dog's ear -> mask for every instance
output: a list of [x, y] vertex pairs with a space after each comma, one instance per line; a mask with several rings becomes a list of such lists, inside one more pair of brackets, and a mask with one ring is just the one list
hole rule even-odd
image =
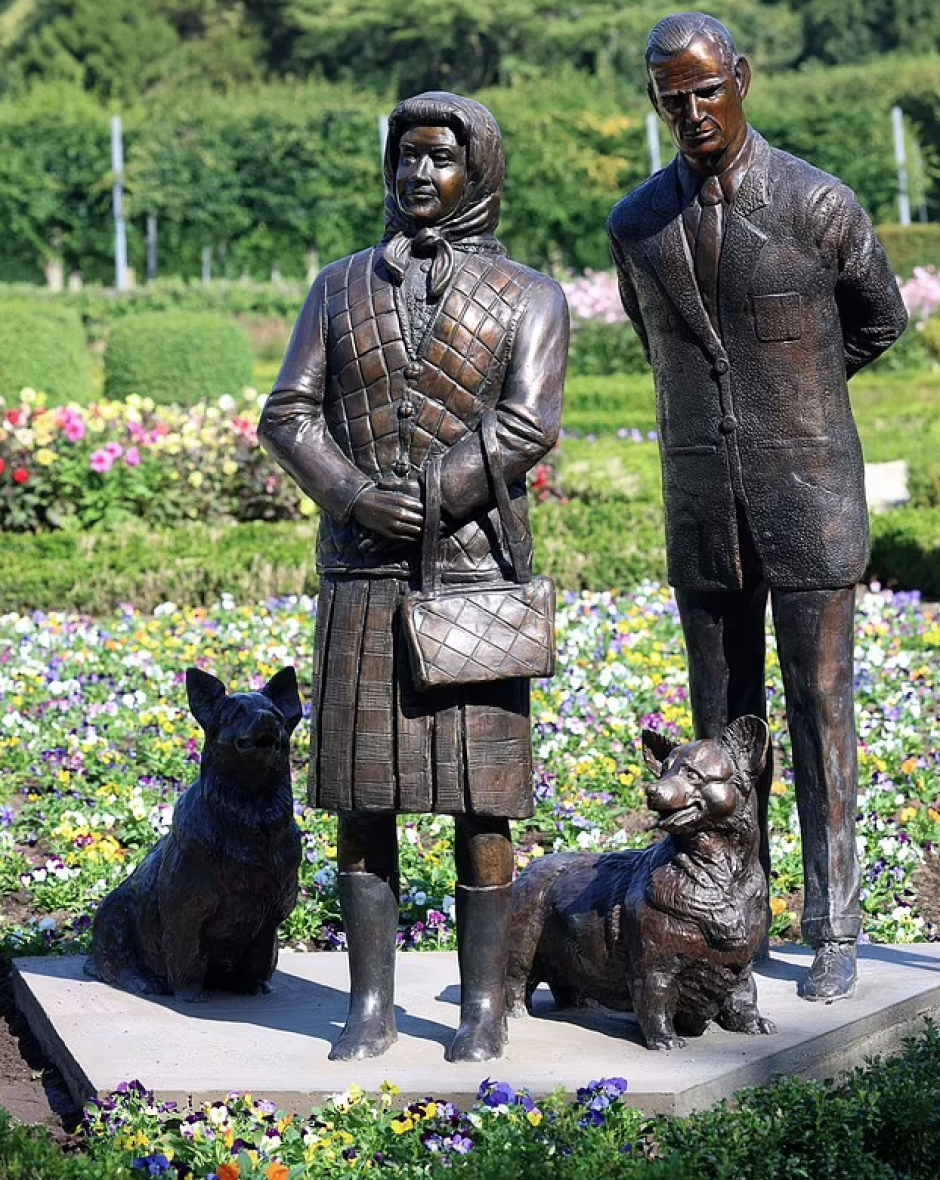
[[769, 731], [766, 722], [755, 716], [749, 715], [738, 718], [730, 723], [718, 736], [717, 741], [729, 756], [747, 784], [753, 784], [765, 766], [769, 748]]
[[226, 695], [226, 689], [223, 682], [211, 674], [191, 666], [186, 673], [187, 696], [192, 714], [203, 730], [208, 731], [217, 708]]
[[681, 744], [672, 740], [660, 732], [644, 728], [642, 732], [642, 749], [645, 762], [648, 768], [656, 778], [661, 777], [664, 763], [669, 754]]
[[295, 671], [291, 665], [278, 671], [261, 690], [262, 694], [268, 697], [283, 715], [288, 732], [292, 734], [302, 716], [302, 708]]

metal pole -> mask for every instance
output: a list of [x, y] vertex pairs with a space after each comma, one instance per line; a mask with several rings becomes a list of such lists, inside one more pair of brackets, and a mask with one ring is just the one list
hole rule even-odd
[[389, 122], [387, 116], [379, 116], [378, 120], [378, 124], [380, 140], [380, 146], [382, 159], [384, 160], [388, 134]]
[[919, 144], [915, 139], [912, 150], [914, 167], [918, 182], [918, 190], [920, 198], [918, 218], [921, 223], [927, 223], [929, 219], [926, 198], [926, 189], [925, 174], [922, 155]]
[[126, 230], [123, 199], [123, 178], [124, 164], [121, 117], [115, 114], [111, 121], [112, 172], [114, 176], [113, 193], [113, 209], [115, 225], [115, 279], [117, 291], [124, 291], [128, 289]]
[[157, 247], [158, 241], [157, 220], [155, 216], [148, 216], [147, 221], [147, 282], [153, 282], [157, 276]]
[[911, 222], [909, 190], [903, 122], [903, 110], [898, 106], [893, 106], [892, 111], [895, 157], [898, 175], [898, 193], [899, 221], [902, 226], [909, 226]]
[[647, 139], [650, 162], [650, 176], [661, 170], [661, 159], [659, 133], [659, 120], [655, 112], [648, 112], [646, 120]]

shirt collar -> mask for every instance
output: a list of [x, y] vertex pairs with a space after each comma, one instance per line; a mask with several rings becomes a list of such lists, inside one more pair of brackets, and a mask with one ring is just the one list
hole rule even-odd
[[[738, 153], [717, 175], [726, 203], [732, 202], [752, 162], [756, 141], [756, 135], [752, 128], [748, 127], [748, 132], [744, 143]], [[693, 170], [680, 154], [677, 161], [678, 165], [677, 171], [680, 195], [684, 206], [691, 204], [706, 176]]]

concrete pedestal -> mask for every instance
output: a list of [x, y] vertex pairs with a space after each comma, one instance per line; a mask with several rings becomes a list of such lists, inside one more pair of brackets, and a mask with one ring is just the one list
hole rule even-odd
[[431, 1096], [469, 1106], [486, 1076], [544, 1095], [561, 1086], [570, 1093], [594, 1078], [620, 1076], [629, 1082], [628, 1101], [648, 1111], [681, 1114], [706, 1107], [741, 1088], [765, 1083], [777, 1074], [823, 1077], [863, 1063], [865, 1057], [890, 1052], [921, 1025], [924, 1015], [940, 1011], [940, 945], [860, 947], [859, 984], [855, 999], [826, 1005], [799, 1000], [795, 986], [812, 959], [808, 948], [779, 949], [757, 971], [760, 1008], [779, 1025], [777, 1036], [747, 1037], [711, 1027], [684, 1049], [666, 1053], [645, 1050], [633, 1017], [602, 1009], [556, 1012], [548, 989], [538, 989], [535, 1016], [510, 1021], [510, 1043], [503, 1059], [481, 1064], [448, 1064], [442, 1055], [459, 1021], [459, 980], [456, 957], [452, 952], [399, 954], [396, 993], [399, 1040], [383, 1057], [359, 1063], [333, 1063], [326, 1058], [346, 1016], [347, 957], [341, 953], [281, 954], [272, 995], [256, 997], [218, 995], [199, 1005], [136, 997], [84, 977], [80, 958], [26, 958], [15, 961], [14, 985], [18, 1005], [78, 1101], [108, 1093], [122, 1081], [138, 1079], [162, 1099], [195, 1104], [245, 1090], [303, 1114], [328, 1095], [354, 1083], [374, 1092], [385, 1079], [400, 1086], [403, 1099]]

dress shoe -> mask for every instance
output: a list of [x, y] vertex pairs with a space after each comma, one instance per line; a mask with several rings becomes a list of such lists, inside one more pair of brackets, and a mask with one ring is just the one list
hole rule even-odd
[[805, 1000], [825, 1002], [851, 998], [854, 994], [856, 983], [856, 946], [854, 942], [828, 941], [822, 943], [816, 950], [815, 958], [800, 988], [800, 994]]

